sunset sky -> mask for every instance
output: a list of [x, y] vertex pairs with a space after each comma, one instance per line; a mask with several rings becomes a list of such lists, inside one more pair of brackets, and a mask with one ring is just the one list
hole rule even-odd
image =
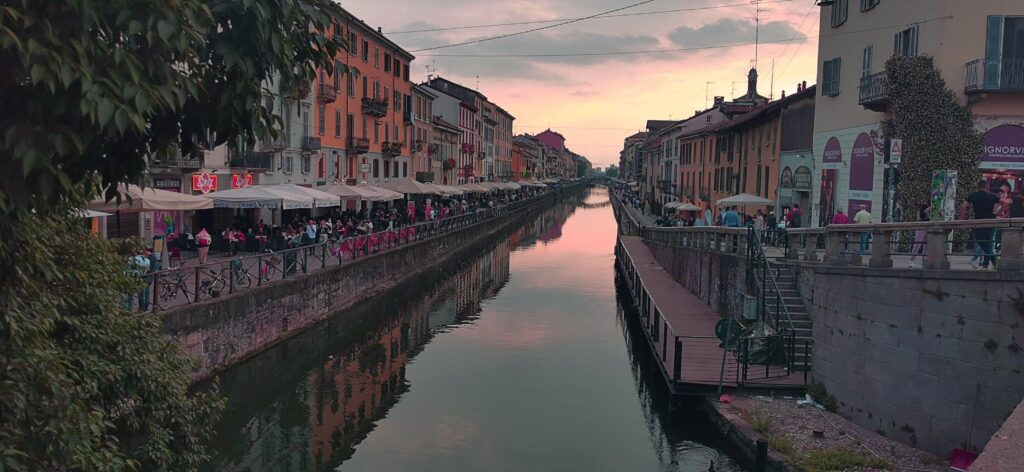
[[[470, 0], [345, 0], [342, 6], [417, 56], [412, 72], [414, 82], [425, 81], [430, 66], [437, 74], [473, 88], [479, 80], [479, 91], [515, 116], [515, 133], [535, 133], [550, 127], [566, 135], [568, 146], [601, 167], [616, 163], [623, 138], [643, 128], [646, 119], [682, 119], [701, 109], [716, 95], [737, 96], [746, 92], [746, 75], [754, 60], [755, 6], [748, 0], [513, 0], [501, 2]], [[812, 0], [763, 0], [760, 6], [759, 93], [777, 98], [782, 90], [792, 93], [799, 81], [814, 82], [817, 47], [818, 9]], [[556, 22], [427, 31], [431, 29], [582, 18], [635, 4], [644, 3], [609, 14], [616, 17], [588, 19], [521, 35], [466, 45], [430, 50], [420, 50], [559, 24]], [[674, 49], [692, 50], [635, 54], [608, 54], [641, 51], [661, 51]], [[775, 72], [771, 88], [773, 59]]]

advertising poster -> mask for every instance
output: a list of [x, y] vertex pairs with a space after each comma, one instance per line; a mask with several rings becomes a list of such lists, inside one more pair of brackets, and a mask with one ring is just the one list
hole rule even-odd
[[870, 203], [874, 198], [873, 192], [875, 171], [875, 149], [873, 139], [866, 133], [861, 133], [856, 139], [851, 153], [850, 166], [848, 215], [852, 217], [859, 210], [859, 206], [866, 202], [870, 213]]
[[957, 171], [951, 170], [935, 170], [932, 175], [931, 196], [931, 202], [932, 212], [929, 218], [933, 221], [951, 221], [955, 219], [956, 203]]

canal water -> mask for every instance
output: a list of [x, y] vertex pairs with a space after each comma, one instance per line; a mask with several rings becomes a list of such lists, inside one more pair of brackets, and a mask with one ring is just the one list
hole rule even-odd
[[598, 187], [568, 199], [520, 228], [466, 257], [449, 272], [403, 285], [395, 295], [380, 297], [318, 326], [222, 374], [219, 387], [229, 402], [210, 445], [208, 471], [708, 471], [742, 470], [715, 446], [715, 438], [692, 412], [669, 408], [670, 402], [638, 329], [624, 314], [628, 293], [617, 289], [614, 268], [615, 222], [605, 189]]

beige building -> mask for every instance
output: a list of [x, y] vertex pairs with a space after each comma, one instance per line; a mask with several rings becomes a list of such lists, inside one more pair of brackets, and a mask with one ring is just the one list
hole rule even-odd
[[817, 171], [814, 176], [811, 214], [808, 220], [815, 226], [827, 222], [838, 208], [846, 211], [864, 204], [879, 222], [886, 208], [884, 144], [879, 123], [885, 119], [888, 106], [885, 90], [884, 64], [893, 55], [928, 55], [933, 57], [947, 84], [974, 113], [979, 130], [986, 134], [986, 151], [982, 166], [988, 179], [1005, 179], [1017, 193], [1024, 182], [1024, 2], [1017, 0], [835, 0], [820, 9], [820, 25], [818, 79], [820, 97], [816, 103], [813, 148]]

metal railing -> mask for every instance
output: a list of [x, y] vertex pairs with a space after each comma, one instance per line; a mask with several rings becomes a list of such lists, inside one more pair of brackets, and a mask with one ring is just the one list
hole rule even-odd
[[758, 300], [758, 305], [761, 319], [769, 323], [776, 333], [795, 334], [795, 327], [787, 306], [785, 303], [776, 279], [775, 272], [761, 244], [762, 235], [752, 228], [748, 232], [748, 285], [755, 290]]
[[228, 165], [231, 167], [257, 169], [271, 169], [273, 160], [273, 152], [263, 151], [246, 150], [242, 152], [230, 152], [229, 155]]
[[973, 261], [978, 265], [989, 265], [988, 262], [997, 261], [996, 267], [999, 271], [1018, 272], [1024, 268], [1022, 236], [1024, 232], [1024, 218], [995, 219], [856, 225], [832, 225], [822, 228], [790, 229], [785, 252], [786, 258], [839, 266], [865, 266], [864, 257], [868, 257], [866, 266], [876, 268], [896, 268], [893, 257], [911, 258], [900, 262], [912, 263], [921, 258], [920, 268], [943, 270], [973, 268], [967, 264]]
[[302, 139], [302, 151], [319, 151], [321, 148], [321, 138], [312, 136], [304, 136]]
[[150, 300], [142, 304], [145, 308], [137, 311], [156, 311], [192, 304], [261, 286], [276, 280], [285, 279], [386, 251], [405, 245], [454, 232], [482, 222], [507, 215], [536, 205], [555, 192], [546, 191], [534, 197], [509, 203], [503, 206], [416, 224], [401, 228], [326, 242], [295, 247], [280, 251], [268, 251], [254, 255], [234, 257], [192, 266], [184, 265], [157, 271], [142, 276], [148, 285], [142, 296], [136, 294], [130, 295], [134, 305], [141, 297]]
[[860, 78], [858, 105], [865, 106], [876, 104], [884, 102], [888, 100], [887, 83], [887, 72], [881, 72]]
[[965, 67], [965, 93], [986, 92], [1017, 92], [1024, 91], [1024, 60], [1020, 59], [1009, 60], [999, 60], [977, 59], [967, 63]]
[[389, 103], [384, 99], [370, 98], [367, 97], [362, 99], [361, 103], [363, 113], [382, 117], [387, 115]]

